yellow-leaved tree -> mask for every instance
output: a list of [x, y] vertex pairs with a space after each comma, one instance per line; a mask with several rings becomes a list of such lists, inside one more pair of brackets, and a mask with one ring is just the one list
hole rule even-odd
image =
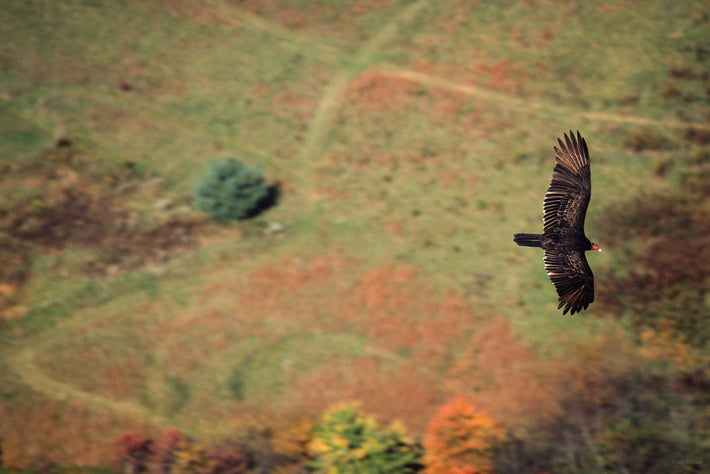
[[309, 449], [313, 457], [310, 467], [319, 472], [334, 474], [358, 474], [362, 473], [381, 474], [403, 474], [417, 472], [419, 468], [420, 448], [406, 437], [403, 427], [397, 423], [387, 426], [381, 424], [371, 417], [361, 412], [358, 403], [346, 403], [333, 406], [319, 419], [315, 426], [312, 440], [309, 444]]

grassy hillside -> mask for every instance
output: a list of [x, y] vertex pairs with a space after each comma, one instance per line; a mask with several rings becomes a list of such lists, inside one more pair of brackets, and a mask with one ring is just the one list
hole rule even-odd
[[[459, 392], [469, 395], [519, 435], [568, 394], [549, 381], [571, 379], [580, 366], [602, 375], [621, 368], [608, 360], [609, 351], [643, 371], [648, 363], [670, 379], [697, 372], [706, 379], [709, 249], [706, 223], [710, 151], [710, 59], [707, 4], [666, 1], [568, 5], [555, 2], [369, 1], [346, 2], [183, 0], [167, 2], [15, 2], [0, 9], [0, 274], [0, 459], [12, 467], [48, 462], [106, 465], [112, 463], [112, 439], [133, 428], [154, 432], [173, 426], [195, 438], [217, 440], [267, 425], [279, 429], [300, 412], [316, 417], [331, 403], [354, 399], [383, 420], [400, 419], [411, 432], [421, 434], [437, 407]], [[605, 251], [589, 258], [597, 278], [598, 301], [579, 317], [561, 317], [538, 252], [513, 246], [512, 233], [540, 229], [541, 203], [553, 166], [552, 145], [567, 130], [581, 130], [591, 149], [594, 190], [586, 231]], [[211, 162], [235, 155], [281, 188], [279, 205], [250, 220], [219, 227], [193, 208], [193, 191]], [[652, 255], [660, 250], [669, 252], [662, 265]]]

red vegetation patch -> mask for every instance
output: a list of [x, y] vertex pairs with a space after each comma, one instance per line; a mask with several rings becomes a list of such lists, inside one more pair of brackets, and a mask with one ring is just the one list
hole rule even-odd
[[402, 220], [396, 219], [392, 219], [384, 224], [384, 228], [389, 232], [393, 234], [400, 234], [403, 232], [405, 224]]
[[[441, 120], [454, 118], [460, 115], [464, 97], [460, 91], [450, 90], [443, 87], [423, 87], [417, 76], [404, 73], [390, 72], [372, 70], [359, 75], [345, 90], [350, 104], [365, 111], [390, 112], [403, 110], [407, 106], [417, 107], [427, 114], [433, 113], [436, 118]], [[503, 80], [502, 71], [498, 71], [497, 79]], [[416, 67], [428, 67], [426, 62]]]
[[284, 91], [274, 99], [274, 104], [276, 107], [277, 111], [287, 111], [289, 116], [293, 118], [295, 122], [306, 124], [310, 119], [316, 103], [314, 99], [306, 96], [299, 92], [293, 91]]
[[426, 60], [418, 60], [412, 65], [412, 69], [436, 77], [444, 78], [449, 81], [463, 85], [472, 85], [518, 95], [521, 91], [525, 83], [529, 81], [529, 76], [524, 70], [514, 65], [509, 58], [504, 58], [495, 60], [487, 57], [477, 52], [468, 60], [458, 62], [454, 64], [446, 64], [432, 63]]
[[520, 436], [533, 425], [557, 419], [569, 409], [567, 402], [574, 396], [574, 403], [584, 406], [596, 406], [604, 401], [601, 395], [607, 388], [598, 386], [600, 379], [623, 378], [628, 371], [643, 361], [625, 342], [612, 335], [607, 335], [579, 344], [566, 340], [554, 341], [556, 345], [573, 346], [571, 358], [551, 360], [537, 356], [521, 342], [504, 320], [499, 320], [477, 333], [472, 343], [461, 357], [450, 365], [447, 380], [447, 387], [450, 392], [467, 394], [478, 405], [486, 410], [516, 436]]
[[96, 466], [103, 465], [110, 460], [115, 449], [110, 440], [121, 431], [137, 427], [146, 428], [148, 424], [124, 417], [118, 417], [103, 411], [95, 411], [70, 403], [65, 403], [40, 397], [31, 396], [27, 400], [10, 402], [0, 401], [0, 434], [2, 438], [2, 460], [5, 464], [14, 468], [41, 467], [50, 460], [54, 463], [62, 464]]
[[415, 267], [402, 265], [394, 266], [388, 264], [370, 271], [358, 280], [354, 287], [341, 296], [340, 301], [343, 316], [349, 319], [360, 332], [390, 348], [408, 349], [413, 357], [431, 361], [447, 353], [451, 342], [466, 331], [477, 318], [466, 301], [461, 295], [454, 293], [439, 294], [435, 289], [422, 284], [420, 275]]
[[[226, 282], [218, 288], [209, 287], [210, 301], [219, 301], [225, 293], [237, 294], [239, 311], [230, 317], [239, 322], [239, 339], [253, 335], [263, 338], [265, 344], [277, 341], [284, 331], [361, 335], [366, 342], [363, 356], [334, 358], [302, 374], [295, 373], [289, 391], [290, 405], [301, 405], [316, 416], [328, 404], [347, 399], [357, 399], [363, 402], [365, 409], [389, 420], [398, 418], [418, 430], [422, 430], [438, 401], [438, 381], [441, 367], [446, 365], [452, 349], [463, 343], [478, 318], [463, 295], [453, 291], [443, 291], [429, 284], [416, 266], [387, 264], [367, 270], [363, 263], [335, 252], [309, 258], [301, 257], [285, 257], [281, 261], [251, 271], [238, 280]], [[279, 335], [273, 331], [274, 318], [279, 321]]]
[[486, 328], [478, 332], [464, 353], [448, 367], [447, 387], [451, 392], [468, 394], [507, 426], [514, 426], [520, 424], [521, 419], [527, 419], [555, 409], [554, 398], [550, 396], [551, 385], [549, 380], [540, 371], [541, 363], [531, 350], [520, 342], [507, 321], [499, 319]]
[[241, 283], [232, 285], [238, 289], [241, 304], [250, 319], [268, 317], [284, 318], [312, 324], [311, 330], [328, 331], [355, 330], [389, 349], [412, 349], [412, 355], [426, 358], [433, 354], [446, 352], [450, 340], [477, 319], [464, 297], [454, 292], [442, 292], [425, 284], [417, 268], [412, 266], [387, 264], [363, 273], [353, 281], [352, 268], [363, 264], [338, 254], [325, 254], [308, 261], [293, 257], [282, 259], [280, 263], [267, 265], [246, 275]]
[[[569, 393], [575, 393], [575, 404], [593, 403], [595, 377], [607, 378], [623, 372], [625, 365], [633, 364], [623, 342], [609, 337], [592, 341], [569, 352], [576, 355], [568, 360], [551, 360], [539, 357], [523, 343], [504, 319], [495, 319], [481, 329], [481, 320], [462, 293], [444, 291], [430, 284], [417, 266], [388, 263], [368, 269], [364, 263], [334, 252], [313, 257], [286, 257], [279, 262], [251, 271], [237, 281], [226, 282], [222, 290], [209, 292], [218, 300], [223, 292], [236, 293], [239, 300], [240, 337], [257, 335], [273, 342], [280, 336], [273, 332], [274, 319], [278, 320], [280, 335], [285, 331], [344, 334], [363, 337], [360, 355], [337, 355], [307, 370], [295, 371], [282, 393], [286, 398], [280, 402], [289, 410], [302, 409], [313, 416], [319, 415], [326, 406], [345, 400], [360, 400], [365, 410], [387, 421], [398, 419], [415, 432], [422, 433], [441, 401], [460, 392], [517, 435], [522, 436], [537, 423], [557, 419], [567, 409], [564, 402]], [[563, 341], [559, 346], [568, 347], [571, 341]]]
[[458, 116], [461, 111], [461, 107], [464, 102], [461, 93], [454, 92], [444, 89], [436, 89], [431, 92], [433, 101], [433, 105], [432, 109], [433, 113], [438, 119], [443, 120], [450, 119]]
[[132, 360], [126, 363], [114, 363], [102, 367], [99, 374], [98, 385], [95, 389], [99, 393], [118, 399], [126, 399], [134, 395], [142, 381], [142, 380], [136, 376], [142, 372], [142, 365], [135, 360]]
[[[131, 327], [127, 328], [124, 321], [120, 321], [120, 316], [116, 315], [94, 324], [88, 322], [84, 325], [66, 333], [63, 340], [72, 342], [60, 343], [48, 350], [43, 351], [36, 357], [37, 369], [50, 374], [55, 378], [80, 390], [118, 400], [126, 400], [140, 395], [139, 391], [145, 387], [145, 361], [141, 355], [145, 349], [140, 331], [131, 332]], [[106, 331], [110, 331], [113, 336], [110, 344], [106, 344]]]
[[501, 59], [490, 64], [480, 64], [476, 65], [475, 70], [477, 74], [486, 78], [485, 85], [490, 88], [516, 94], [519, 93], [523, 82], [527, 80], [527, 75], [520, 70], [512, 66], [509, 59]]
[[[188, 307], [184, 310], [176, 311], [172, 319], [152, 327], [150, 339], [164, 341], [163, 351], [169, 355], [172, 367], [176, 367], [174, 373], [188, 373], [199, 369], [203, 361], [225, 351], [234, 340], [236, 332], [242, 336], [247, 337], [255, 332], [252, 328], [258, 321], [253, 322], [245, 326], [241, 325], [242, 319], [236, 321], [233, 315], [214, 309], [207, 309], [201, 312], [197, 312]], [[210, 295], [210, 299], [219, 298], [220, 292], [212, 284], [206, 293]]]
[[410, 96], [419, 88], [419, 84], [413, 80], [392, 74], [383, 73], [379, 71], [373, 70], [364, 73], [357, 77], [347, 88], [346, 94], [352, 97], [351, 102], [357, 106], [366, 109], [383, 111], [398, 110], [402, 108]]
[[285, 257], [280, 262], [264, 266], [245, 275], [240, 283], [236, 284], [241, 305], [246, 311], [245, 318], [249, 321], [258, 321], [265, 317], [295, 320], [301, 324], [308, 323], [314, 324], [313, 330], [323, 318], [333, 319], [330, 312], [335, 305], [334, 296], [346, 283], [346, 271], [348, 267], [357, 263], [336, 253], [318, 256], [308, 260], [298, 257]]
[[371, 413], [384, 420], [400, 420], [410, 429], [421, 433], [432, 413], [438, 400], [435, 379], [423, 368], [408, 364], [393, 371], [384, 367], [379, 358], [372, 356], [351, 359], [345, 363], [341, 360], [331, 362], [319, 370], [305, 374], [292, 384], [292, 388], [298, 395], [298, 403], [308, 412], [314, 415], [321, 414], [325, 407], [348, 400], [356, 400], [361, 402], [364, 411]]

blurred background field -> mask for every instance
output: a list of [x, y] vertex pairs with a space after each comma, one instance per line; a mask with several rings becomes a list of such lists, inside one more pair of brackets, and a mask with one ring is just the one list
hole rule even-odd
[[[498, 470], [541, 472], [666, 472], [674, 459], [701, 459], [708, 450], [708, 353], [710, 301], [710, 6], [703, 2], [506, 2], [365, 0], [349, 2], [286, 0], [245, 1], [73, 2], [4, 2], [0, 17], [0, 466], [28, 469], [51, 465], [117, 468], [115, 438], [136, 430], [153, 437], [172, 427], [205, 444], [234, 438], [245, 444], [278, 440], [302, 419], [316, 420], [333, 404], [353, 400], [383, 423], [398, 420], [414, 438], [422, 437], [438, 409], [461, 393], [505, 427], [507, 444], [493, 457]], [[562, 317], [538, 252], [513, 245], [512, 233], [541, 229], [542, 199], [554, 165], [553, 144], [568, 130], [579, 130], [590, 144], [594, 193], [587, 217], [587, 235], [605, 250], [588, 258], [596, 276], [597, 301], [580, 316]], [[233, 156], [256, 168], [280, 189], [278, 204], [252, 219], [217, 225], [194, 207], [194, 189], [212, 163]], [[292, 468], [304, 460], [288, 452]]]

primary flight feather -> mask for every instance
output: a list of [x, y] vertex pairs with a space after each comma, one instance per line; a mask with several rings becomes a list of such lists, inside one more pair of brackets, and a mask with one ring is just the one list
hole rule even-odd
[[585, 256], [585, 250], [602, 250], [587, 238], [584, 232], [584, 223], [587, 209], [591, 196], [591, 182], [589, 153], [586, 142], [577, 131], [577, 137], [570, 131], [570, 135], [564, 134], [564, 142], [558, 138], [559, 147], [554, 147], [556, 163], [552, 179], [543, 203], [543, 234], [518, 233], [514, 235], [514, 240], [519, 246], [541, 247], [544, 251], [544, 265], [548, 276], [558, 292], [558, 308], [564, 307], [563, 314], [569, 312], [573, 314], [587, 308], [594, 300], [594, 277]]

